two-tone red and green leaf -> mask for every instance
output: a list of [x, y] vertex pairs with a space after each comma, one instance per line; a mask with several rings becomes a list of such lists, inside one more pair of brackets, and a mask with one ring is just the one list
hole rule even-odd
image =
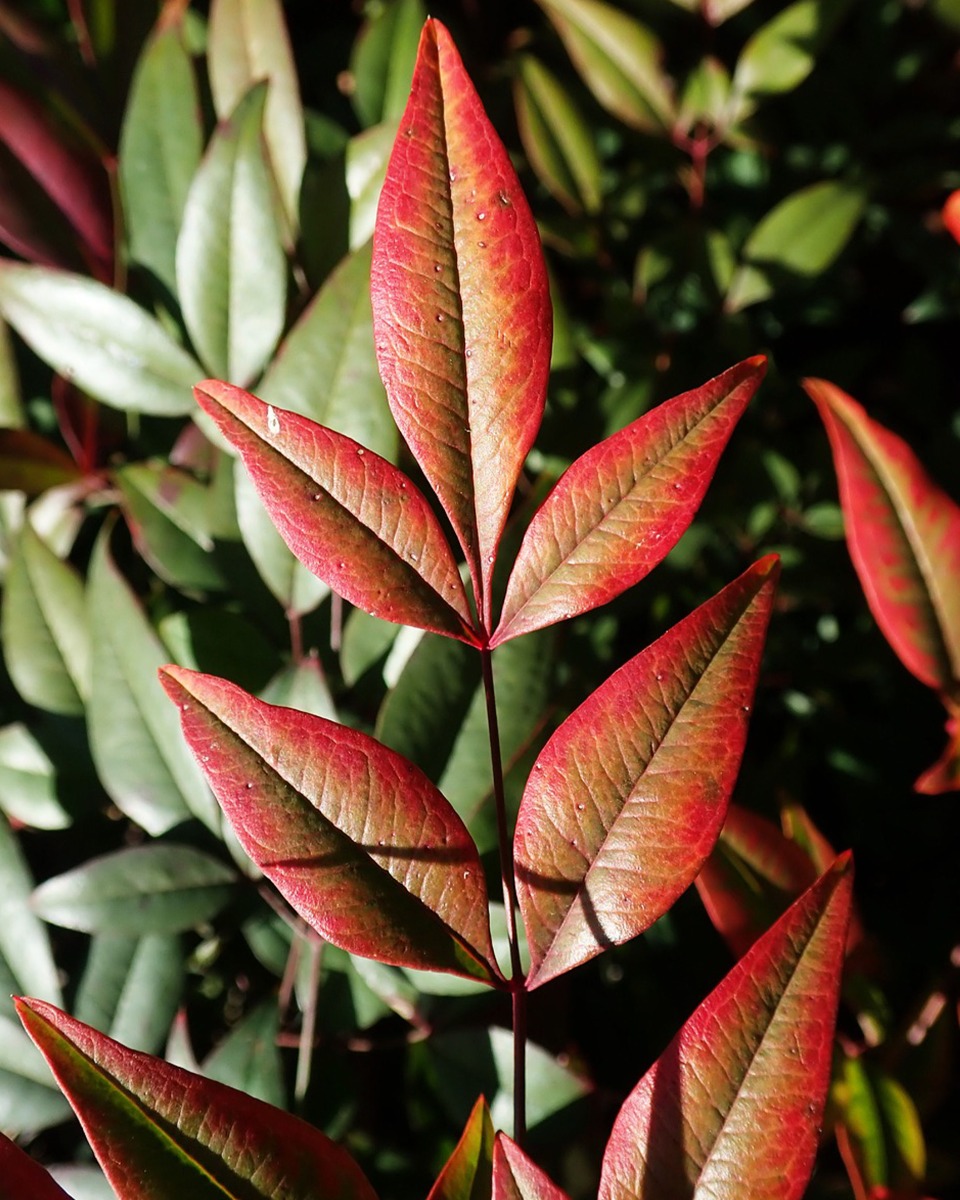
[[619, 670], [558, 728], [535, 763], [520, 805], [515, 836], [516, 885], [533, 963], [527, 986], [533, 988], [645, 930], [666, 911], [693, 880], [719, 836], [746, 739], [748, 721], [778, 570], [772, 555], [759, 562]]
[[452, 636], [476, 644], [466, 595], [450, 547], [426, 499], [402, 471], [353, 440], [287, 410], [276, 408], [229, 384], [208, 380], [195, 389], [197, 401], [241, 454], [256, 489], [286, 543], [301, 562], [348, 601], [380, 618]]
[[7, 1137], [0, 1132], [0, 1200], [23, 1200], [27, 1196], [33, 1200], [69, 1200], [69, 1196], [38, 1163]]
[[710, 920], [736, 956], [740, 957], [802, 891], [812, 883], [819, 873], [810, 858], [799, 845], [789, 839], [768, 818], [731, 803], [719, 840], [696, 880], [696, 886]]
[[932, 481], [907, 443], [870, 417], [856, 401], [827, 380], [809, 379], [803, 385], [816, 404], [828, 432], [836, 468], [850, 554], [874, 618], [902, 663], [922, 682], [939, 691], [947, 706], [949, 744], [940, 759], [916, 781], [915, 790], [931, 794], [960, 788], [960, 507]]
[[849, 855], [843, 855], [747, 953], [691, 1017], [628, 1098], [616, 1120], [604, 1158], [598, 1200], [633, 1200], [652, 1195], [708, 1200], [801, 1200], [812, 1169], [830, 1074], [834, 1026], [852, 888]]
[[612, 599], [645, 576], [671, 550], [694, 517], [731, 433], [763, 377], [766, 360], [759, 356], [740, 363], [699, 388], [669, 400], [581, 456], [561, 478], [534, 517], [526, 533], [508, 583], [502, 614], [492, 645], [588, 611]]
[[902, 662], [920, 681], [944, 694], [960, 695], [960, 507], [931, 480], [907, 443], [872, 419], [856, 401], [826, 380], [810, 379], [804, 385], [824, 421], [833, 451], [851, 556], [875, 620]]
[[315, 1200], [319, 1195], [334, 1200], [375, 1200], [375, 1193], [356, 1163], [343, 1149], [305, 1122], [241, 1092], [127, 1048], [42, 1001], [21, 999], [16, 1002], [24, 1026], [45, 1056], [59, 1084], [76, 1111], [88, 1139], [117, 1195], [125, 1200], [223, 1200], [224, 1196], [297, 1200]]
[[402, 119], [381, 196], [374, 241], [372, 296], [378, 361], [392, 411], [406, 441], [440, 499], [465, 550], [485, 622], [489, 622], [489, 599], [493, 564], [520, 470], [541, 423], [551, 348], [551, 310], [546, 273], [536, 227], [507, 154], [488, 119], [445, 27], [430, 19], [422, 34], [410, 100]]
[[475, 1103], [460, 1139], [442, 1170], [428, 1196], [428, 1200], [491, 1200], [491, 1178], [494, 1147], [494, 1131], [490, 1113], [485, 1098], [481, 1096]]
[[497, 1132], [493, 1154], [493, 1183], [492, 1200], [569, 1200], [565, 1192], [552, 1182], [543, 1170], [533, 1162], [515, 1142], [502, 1132]]
[[453, 808], [418, 768], [365, 734], [310, 714], [266, 704], [226, 681], [169, 665], [160, 673], [165, 690], [179, 708], [183, 733], [246, 852], [302, 917], [327, 940], [347, 951], [395, 965], [445, 971], [494, 983], [500, 980], [491, 945], [486, 887], [476, 847]]

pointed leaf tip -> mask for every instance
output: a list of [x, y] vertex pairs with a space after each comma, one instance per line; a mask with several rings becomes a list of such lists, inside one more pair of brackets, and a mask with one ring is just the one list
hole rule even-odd
[[696, 1011], [626, 1101], [617, 1118], [604, 1157], [598, 1200], [634, 1200], [649, 1194], [677, 1196], [709, 1195], [717, 1200], [802, 1200], [813, 1165], [830, 1073], [835, 1018], [852, 895], [852, 856], [845, 852], [755, 944]]
[[347, 951], [396, 965], [448, 972], [497, 984], [501, 982], [491, 943], [486, 886], [476, 846], [451, 805], [417, 767], [364, 733], [300, 711], [264, 703], [227, 681], [170, 665], [161, 671], [162, 685], [178, 707], [184, 735], [245, 850], [300, 915], [327, 940]]
[[161, 1197], [189, 1197], [194, 1200], [232, 1195], [267, 1200], [281, 1194], [289, 1200], [314, 1200], [319, 1195], [351, 1200], [377, 1200], [361, 1169], [342, 1148], [302, 1120], [240, 1092], [126, 1047], [42, 1001], [19, 998], [15, 1001], [23, 1025], [38, 1046], [77, 1113], [89, 1141], [117, 1195], [127, 1200], [157, 1200]]
[[375, 338], [380, 371], [396, 422], [447, 513], [466, 553], [484, 621], [488, 621], [493, 563], [519, 474], [542, 419], [550, 357], [552, 320], [546, 271], [536, 226], [508, 156], [487, 117], [448, 32], [439, 21], [429, 20], [423, 29], [410, 97], [390, 160], [378, 210], [371, 280]]
[[451, 636], [474, 645], [477, 641], [464, 588], [446, 538], [427, 501], [406, 475], [386, 460], [351, 439], [295, 413], [271, 405], [240, 389], [216, 380], [208, 380], [194, 388], [196, 400], [240, 453], [265, 507], [290, 549], [307, 568], [350, 602], [378, 617]]

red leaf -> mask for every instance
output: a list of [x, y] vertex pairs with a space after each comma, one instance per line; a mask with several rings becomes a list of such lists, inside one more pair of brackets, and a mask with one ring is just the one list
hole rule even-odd
[[393, 414], [413, 453], [439, 497], [465, 550], [484, 625], [489, 627], [492, 566], [522, 465], [539, 427], [544, 404], [551, 345], [551, 311], [546, 274], [536, 227], [506, 152], [486, 116], [445, 27], [429, 19], [422, 34], [410, 98], [388, 168], [380, 202], [374, 241], [372, 293], [378, 360]]
[[376, 1200], [375, 1194], [357, 1165], [343, 1149], [303, 1121], [232, 1088], [219, 1084], [125, 1047], [43, 1001], [16, 1000], [23, 1024], [46, 1058], [60, 1086], [75, 1109], [89, 1141], [117, 1195], [125, 1200], [201, 1200], [229, 1195], [268, 1199], [282, 1195], [287, 1200], [314, 1200], [318, 1196], [350, 1200]]
[[942, 219], [946, 228], [956, 241], [960, 243], [960, 190], [955, 190], [947, 197], [942, 210]]
[[584, 454], [565, 473], [531, 522], [509, 580], [501, 620], [490, 644], [495, 646], [519, 635], [580, 614], [604, 604], [645, 576], [672, 549], [695, 515], [727, 441], [766, 371], [764, 358], [748, 359], [697, 389], [666, 402]]
[[502, 1132], [498, 1132], [495, 1139], [493, 1159], [493, 1191], [492, 1200], [569, 1200], [565, 1192], [554, 1184], [549, 1178], [524, 1152], [515, 1142]]
[[807, 854], [767, 819], [732, 803], [718, 842], [696, 880], [697, 889], [711, 921], [736, 956], [740, 957], [783, 911], [794, 898], [815, 879], [818, 873]]
[[604, 1159], [598, 1200], [632, 1200], [651, 1195], [711, 1200], [801, 1200], [812, 1168], [830, 1073], [834, 1025], [852, 886], [849, 855], [842, 856], [749, 951], [691, 1017], [627, 1099], [615, 1123]]
[[932, 482], [906, 442], [868, 417], [858, 403], [828, 381], [809, 379], [803, 385], [818, 408], [829, 435], [837, 471], [851, 557], [875, 619], [901, 661], [922, 682], [946, 694], [960, 686], [960, 507]]
[[948, 718], [946, 724], [948, 743], [941, 757], [917, 779], [913, 787], [918, 793], [932, 795], [960, 789], [960, 708], [948, 702]]
[[8, 1138], [0, 1132], [0, 1200], [23, 1200], [28, 1197], [32, 1200], [69, 1200], [69, 1196], [42, 1167]]
[[494, 1134], [490, 1113], [485, 1100], [482, 1096], [475, 1103], [460, 1140], [442, 1170], [426, 1200], [491, 1200], [491, 1168]]
[[309, 714], [264, 703], [224, 680], [169, 665], [161, 670], [161, 682], [179, 708], [184, 735], [245, 850], [290, 903], [328, 941], [348, 951], [396, 965], [444, 971], [492, 982], [500, 981], [490, 940], [486, 886], [476, 847], [455, 811], [418, 768], [365, 734]]
[[452, 636], [476, 645], [467, 598], [448, 543], [427, 501], [408, 478], [389, 462], [350, 439], [297, 414], [276, 408], [229, 384], [208, 380], [194, 390], [198, 402], [240, 453], [266, 508], [293, 553], [313, 572], [347, 600], [380, 618]]
[[91, 154], [69, 146], [37, 102], [8, 83], [0, 81], [0, 141], [4, 142], [66, 216], [79, 235], [98, 268], [98, 278], [109, 278], [109, 266], [113, 258], [112, 217], [107, 177], [102, 167]]
[[694, 879], [719, 834], [745, 743], [749, 713], [778, 570], [773, 556], [760, 561], [614, 674], [553, 735], [531, 771], [518, 814], [515, 849], [518, 895], [532, 955], [531, 988], [642, 932], [661, 916]]

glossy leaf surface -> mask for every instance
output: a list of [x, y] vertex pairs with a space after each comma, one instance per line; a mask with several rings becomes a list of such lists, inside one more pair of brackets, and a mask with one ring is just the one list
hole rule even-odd
[[565, 1192], [554, 1184], [536, 1163], [510, 1138], [502, 1132], [498, 1132], [494, 1143], [492, 1200], [567, 1200]]
[[33, 1200], [69, 1200], [69, 1196], [39, 1164], [7, 1137], [0, 1133], [0, 1200], [23, 1200], [27, 1196]]
[[460, 1140], [442, 1170], [428, 1196], [428, 1200], [491, 1200], [491, 1175], [494, 1138], [494, 1130], [489, 1110], [484, 1098], [480, 1097], [474, 1106]]
[[173, 933], [193, 928], [215, 916], [230, 899], [236, 874], [221, 861], [187, 845], [153, 843], [137, 847], [132, 847], [94, 858], [66, 873], [46, 880], [32, 894], [32, 908], [48, 922], [85, 932], [138, 933]]
[[602, 105], [630, 127], [649, 132], [669, 126], [673, 106], [670, 82], [659, 64], [664, 50], [649, 29], [621, 9], [597, 0], [539, 0], [561, 37], [570, 56], [584, 80]]
[[277, 409], [240, 390], [215, 381], [207, 381], [196, 389], [197, 400], [240, 452], [267, 509], [290, 548], [305, 565], [349, 601], [382, 618], [471, 640], [467, 601], [456, 565], [441, 529], [426, 500], [401, 471], [357, 443], [293, 413]]
[[695, 515], [729, 437], [764, 375], [765, 359], [753, 357], [698, 388], [666, 402], [585, 453], [564, 474], [530, 523], [510, 576], [499, 626], [492, 640], [493, 645], [587, 611], [609, 601], [642, 578], [670, 551]]
[[24, 1025], [45, 1055], [60, 1084], [76, 1110], [90, 1142], [117, 1194], [127, 1200], [211, 1200], [231, 1195], [267, 1200], [282, 1195], [290, 1200], [316, 1200], [317, 1195], [343, 1200], [374, 1200], [375, 1194], [355, 1163], [341, 1148], [304, 1122], [237, 1091], [128, 1049], [39, 1000], [17, 1002]]
[[496, 978], [490, 941], [486, 890], [475, 846], [450, 805], [417, 768], [358, 731], [293, 710], [268, 706], [226, 681], [168, 666], [163, 673], [164, 687], [179, 707], [184, 733], [247, 853], [297, 910], [323, 937], [344, 949], [389, 963], [446, 971], [492, 981]]
[[265, 158], [261, 133], [266, 92], [261, 85], [252, 89], [239, 103], [229, 119], [218, 126], [189, 190], [176, 251], [177, 290], [189, 336], [208, 371], [245, 386], [260, 372], [282, 332], [285, 317], [287, 266], [273, 209], [272, 182]]
[[842, 856], [752, 948], [694, 1013], [626, 1101], [617, 1117], [604, 1159], [598, 1200], [637, 1200], [650, 1195], [717, 1200], [801, 1200], [813, 1165], [829, 1077], [835, 1016], [852, 886], [849, 856]]
[[924, 684], [948, 695], [960, 689], [960, 507], [933, 483], [906, 442], [870, 418], [857, 402], [826, 380], [806, 380], [805, 387], [824, 421], [833, 451], [851, 556], [874, 618], [902, 662]]
[[176, 290], [175, 251], [185, 203], [203, 150], [203, 129], [199, 95], [193, 65], [184, 43], [181, 17], [170, 5], [140, 57], [131, 88], [121, 135], [118, 163], [130, 258], [151, 270], [173, 294]]
[[298, 229], [300, 186], [307, 155], [303, 112], [293, 54], [280, 0], [219, 0], [211, 5], [208, 56], [211, 88], [218, 116], [226, 119], [251, 86], [262, 80], [268, 80], [268, 94], [264, 120], [264, 134], [270, 163], [282, 201], [288, 227], [294, 232]]
[[448, 514], [466, 552], [480, 600], [481, 616], [489, 621], [489, 595], [494, 558], [523, 462], [539, 427], [544, 404], [551, 345], [551, 311], [546, 273], [536, 227], [508, 156], [488, 120], [445, 28], [431, 19], [422, 35], [410, 101], [403, 117], [380, 200], [374, 244], [372, 287], [375, 337], [380, 370], [396, 422]]
[[518, 893], [533, 965], [527, 986], [533, 987], [644, 931], [669, 908], [696, 875], [718, 836], [740, 761], [777, 572], [775, 559], [765, 558], [615, 673], [557, 730], [537, 760], [525, 790], [517, 820], [515, 854]]
[[9, 1136], [32, 1136], [53, 1125], [59, 1124], [69, 1116], [69, 1105], [51, 1077], [41, 1057], [15, 1018], [0, 1014], [0, 1128]]
[[75, 275], [3, 260], [0, 264], [0, 312], [43, 361], [101, 402], [122, 410], [164, 416], [184, 416], [192, 409], [190, 389], [204, 371], [149, 313], [126, 297], [91, 280]]

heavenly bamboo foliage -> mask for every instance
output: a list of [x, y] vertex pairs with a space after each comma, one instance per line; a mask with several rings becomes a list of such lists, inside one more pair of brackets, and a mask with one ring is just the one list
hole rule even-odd
[[843, 855], [749, 951], [691, 1017], [627, 1099], [615, 1123], [604, 1158], [598, 1200], [643, 1200], [647, 1197], [683, 1197], [692, 1200], [801, 1200], [812, 1168], [830, 1073], [834, 1023], [852, 891], [852, 872], [848, 855]]
[[426, 1200], [479, 1200], [490, 1195], [490, 1183], [494, 1145], [494, 1129], [489, 1108], [482, 1096], [475, 1103], [460, 1139], [443, 1168]]
[[185, 736], [247, 853], [294, 907], [327, 940], [351, 952], [397, 965], [445, 971], [494, 983], [499, 981], [490, 935], [486, 886], [476, 847], [453, 808], [416, 767], [363, 733], [309, 714], [265, 704], [223, 680], [170, 666], [160, 676], [169, 696], [178, 705]]
[[20, 1200], [24, 1197], [29, 1197], [33, 1200], [70, 1200], [69, 1194], [61, 1188], [44, 1168], [6, 1136], [0, 1133], [0, 1200]]
[[18, 1000], [18, 1010], [28, 1032], [40, 1048], [74, 1108], [109, 1181], [122, 1200], [222, 1199], [227, 1196], [272, 1200], [281, 1195], [288, 1200], [375, 1200], [375, 1194], [354, 1160], [329, 1138], [303, 1121], [240, 1092], [125, 1047], [40, 1000]]
[[732, 431], [763, 378], [766, 360], [757, 356], [741, 363], [700, 387], [666, 402], [585, 453], [561, 478], [531, 521], [510, 576], [500, 622], [490, 644], [496, 646], [514, 637], [581, 614], [614, 598], [646, 575], [672, 549], [695, 515]]
[[501, 1132], [497, 1132], [494, 1145], [492, 1176], [492, 1200], [567, 1200], [566, 1193], [551, 1181], [548, 1177], [513, 1140]]
[[276, 408], [239, 389], [216, 381], [206, 381], [195, 390], [198, 402], [240, 452], [260, 496], [289, 547], [306, 566], [350, 602], [379, 617], [475, 642], [466, 595], [448, 544], [438, 522], [424, 497], [400, 470], [351, 439], [286, 410]]
[[530, 989], [645, 930], [671, 906], [700, 870], [720, 831], [746, 739], [748, 720], [777, 574], [775, 558], [762, 560], [613, 675], [553, 735], [533, 768], [518, 814], [515, 844], [517, 888], [533, 964], [527, 985]]
[[518, 477], [542, 418], [551, 347], [551, 311], [546, 273], [536, 227], [504, 147], [489, 122], [445, 27], [431, 19], [423, 31], [410, 100], [403, 117], [381, 196], [374, 242], [372, 294], [378, 361], [392, 411], [402, 433], [448, 515], [464, 549], [477, 592], [481, 621], [488, 626], [493, 564]]

